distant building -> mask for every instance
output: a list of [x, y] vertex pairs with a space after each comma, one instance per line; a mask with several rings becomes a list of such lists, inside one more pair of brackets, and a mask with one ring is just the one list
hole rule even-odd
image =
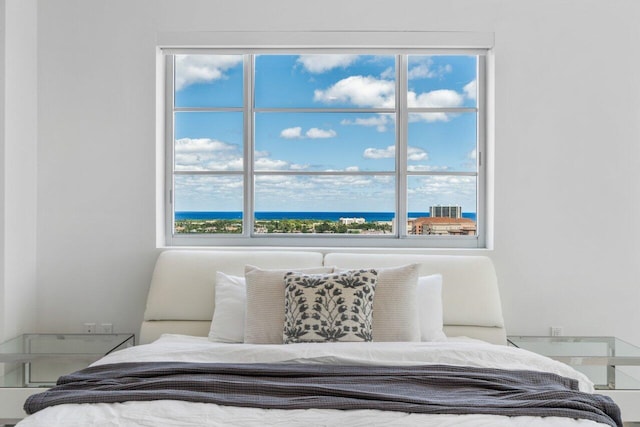
[[462, 210], [461, 206], [430, 206], [430, 217], [435, 218], [462, 218]]
[[365, 218], [347, 217], [340, 217], [339, 220], [340, 223], [345, 225], [356, 224], [363, 224], [366, 222]]
[[476, 235], [476, 224], [473, 220], [466, 218], [429, 217], [421, 217], [410, 221], [411, 229], [411, 234], [420, 235]]

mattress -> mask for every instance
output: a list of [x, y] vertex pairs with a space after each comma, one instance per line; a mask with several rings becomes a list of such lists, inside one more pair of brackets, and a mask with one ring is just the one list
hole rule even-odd
[[[213, 343], [204, 338], [179, 335], [164, 335], [153, 343], [130, 348], [108, 355], [93, 364], [96, 366], [115, 363], [176, 361], [198, 363], [291, 363], [373, 366], [409, 366], [434, 364], [515, 370], [531, 370], [552, 373], [578, 381], [580, 391], [593, 393], [593, 384], [583, 375], [567, 365], [518, 348], [490, 344], [472, 339], [448, 339], [436, 342], [322, 343], [304, 343], [288, 345], [262, 345]], [[593, 421], [559, 417], [548, 417], [481, 415], [414, 414], [376, 410], [295, 409], [291, 410], [250, 408], [169, 400], [139, 402], [80, 404], [64, 404], [46, 408], [26, 418], [17, 425], [21, 427], [92, 426], [245, 426], [291, 425], [319, 426], [332, 425], [367, 426], [552, 426], [604, 426]]]

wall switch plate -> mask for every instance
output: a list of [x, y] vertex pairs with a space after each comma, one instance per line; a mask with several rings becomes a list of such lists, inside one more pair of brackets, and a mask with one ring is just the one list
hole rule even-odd
[[113, 324], [111, 323], [101, 323], [99, 328], [99, 332], [105, 334], [109, 334], [113, 333]]

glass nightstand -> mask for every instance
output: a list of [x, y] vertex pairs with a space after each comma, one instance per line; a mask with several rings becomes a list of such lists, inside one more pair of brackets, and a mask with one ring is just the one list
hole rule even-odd
[[508, 344], [540, 354], [567, 364], [586, 375], [593, 382], [598, 393], [610, 396], [620, 407], [622, 414], [623, 421], [636, 423], [640, 421], [640, 364], [640, 347], [634, 345], [614, 337], [578, 336], [508, 336]]
[[640, 389], [640, 376], [637, 376], [637, 371], [640, 366], [640, 348], [617, 338], [613, 337], [567, 336], [550, 337], [532, 336], [509, 336], [508, 340], [510, 344], [551, 358], [565, 363], [586, 374], [594, 383], [597, 389], [605, 390]]
[[26, 416], [22, 408], [27, 397], [55, 384], [58, 377], [84, 368], [108, 353], [135, 345], [135, 336], [131, 333], [124, 334], [25, 334], [0, 344], [0, 424], [13, 424]]
[[59, 376], [70, 373], [83, 368], [105, 355], [114, 351], [135, 345], [135, 338], [133, 333], [125, 334], [24, 334], [0, 344], [0, 362], [4, 367], [4, 374], [0, 379], [0, 387], [4, 388], [17, 387], [48, 387], [54, 385]]

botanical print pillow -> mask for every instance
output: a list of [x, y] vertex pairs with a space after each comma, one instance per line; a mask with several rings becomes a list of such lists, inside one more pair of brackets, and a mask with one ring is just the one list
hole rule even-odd
[[372, 327], [373, 304], [377, 279], [377, 271], [373, 269], [365, 269], [328, 274], [307, 274], [296, 272], [288, 272], [285, 276], [285, 319], [283, 335], [283, 343], [353, 341], [372, 341], [373, 334]]

